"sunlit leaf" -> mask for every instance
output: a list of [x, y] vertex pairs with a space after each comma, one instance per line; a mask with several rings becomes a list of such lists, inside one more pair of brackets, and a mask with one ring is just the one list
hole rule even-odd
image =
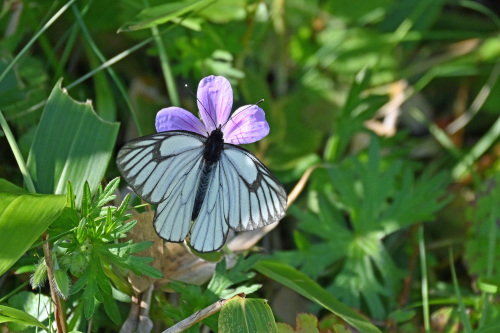
[[66, 197], [62, 195], [53, 195], [31, 194], [3, 179], [0, 179], [0, 242], [2, 249], [0, 252], [0, 275], [13, 265], [30, 247], [42, 234], [47, 228], [62, 212], [66, 204]]
[[247, 333], [262, 332], [277, 333], [274, 317], [270, 308], [265, 299], [252, 299], [235, 296], [224, 304], [220, 312], [218, 326], [219, 332]]
[[[103, 177], [111, 157], [119, 127], [119, 123], [110, 123], [102, 121], [93, 111], [90, 102], [80, 103], [72, 99], [68, 95], [60, 86], [60, 81], [54, 88], [48, 100], [36, 132], [27, 163], [38, 193], [65, 194], [67, 189], [67, 181], [71, 181], [73, 189], [81, 189], [85, 181], [89, 182], [91, 192], [94, 193]], [[76, 204], [80, 205], [82, 192], [77, 190]]]
[[22, 311], [8, 306], [0, 305], [0, 323], [7, 322], [12, 322], [35, 326], [42, 328], [48, 331], [49, 329], [32, 316]]

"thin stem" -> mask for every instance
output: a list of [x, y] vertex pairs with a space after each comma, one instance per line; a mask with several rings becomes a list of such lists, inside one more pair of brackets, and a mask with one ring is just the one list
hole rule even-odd
[[467, 171], [471, 168], [475, 161], [485, 153], [493, 144], [500, 136], [500, 118], [498, 118], [488, 131], [483, 135], [480, 139], [471, 149], [455, 166], [452, 170], [452, 174], [455, 179], [460, 179], [464, 177]]
[[12, 296], [17, 293], [29, 284], [30, 282], [31, 281], [27, 280], [24, 282], [16, 288], [0, 299], [0, 304], [5, 302], [7, 300]]
[[422, 305], [424, 321], [424, 327], [426, 333], [430, 332], [430, 319], [428, 291], [427, 266], [426, 268], [426, 253], [424, 235], [424, 228], [422, 224], [419, 229], [418, 235], [418, 239], [420, 256], [421, 272], [422, 278], [421, 284], [422, 298]]
[[157, 26], [154, 26], [151, 28], [154, 40], [158, 48], [160, 60], [161, 65], [169, 97], [172, 105], [176, 106], [180, 106], [180, 100], [177, 89], [171, 69], [167, 53]]
[[66, 333], [67, 331], [65, 316], [64, 315], [62, 303], [56, 291], [56, 287], [54, 284], [55, 281], [53, 271], [54, 266], [51, 253], [50, 244], [48, 241], [49, 236], [45, 231], [41, 238], [47, 242], [43, 246], [43, 250], [45, 259], [47, 266], [47, 274], [49, 282], [51, 293], [52, 302], [54, 306], [55, 318], [57, 327], [57, 331], [61, 333]]
[[[169, 62], [168, 56], [165, 49], [161, 35], [156, 25], [151, 28], [154, 41], [158, 48], [160, 60], [161, 65], [167, 89], [169, 95], [170, 101], [174, 106], [180, 106], [180, 101], [178, 93], [172, 73]], [[145, 8], [149, 8], [149, 0], [144, 0]]]
[[462, 324], [464, 327], [464, 332], [468, 333], [472, 332], [472, 328], [468, 316], [467, 318], [466, 310], [460, 290], [458, 283], [455, 269], [454, 265], [454, 261], [452, 248], [450, 248], [449, 252], [449, 256], [452, 278], [456, 297], [458, 302], [459, 312]]
[[31, 46], [40, 36], [46, 30], [62, 15], [75, 0], [70, 0], [45, 24], [25, 46], [16, 56], [9, 64], [5, 69], [0, 75], [0, 83], [4, 79], [7, 74], [20, 59], [27, 51]]
[[164, 333], [178, 333], [182, 332], [188, 328], [192, 326], [198, 322], [220, 311], [222, 307], [227, 301], [223, 299], [216, 302], [206, 308], [196, 312], [196, 313], [189, 317], [176, 324], [163, 332]]
[[450, 134], [454, 134], [467, 125], [471, 120], [480, 110], [488, 98], [500, 75], [500, 61], [495, 64], [486, 82], [483, 86], [470, 106], [468, 110], [456, 119], [446, 127], [446, 131]]
[[26, 164], [18, 146], [14, 137], [0, 109], [0, 125], [5, 135], [17, 162], [20, 170], [23, 176], [24, 181], [29, 192], [36, 193], [35, 187], [31, 177], [28, 171]]
[[66, 87], [68, 90], [72, 88], [86, 80], [91, 77], [96, 73], [102, 70], [107, 68], [123, 59], [135, 51], [150, 43], [154, 39], [151, 37], [146, 39], [132, 47], [126, 50], [111, 58], [98, 67], [89, 72], [73, 82]]

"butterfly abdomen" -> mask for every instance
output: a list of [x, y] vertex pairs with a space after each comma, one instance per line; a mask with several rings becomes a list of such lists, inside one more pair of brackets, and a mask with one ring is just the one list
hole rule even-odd
[[215, 164], [209, 164], [205, 163], [203, 167], [198, 185], [196, 192], [195, 200], [192, 213], [192, 220], [195, 220], [197, 218], [204, 200], [207, 190], [210, 178], [210, 174], [215, 166]]

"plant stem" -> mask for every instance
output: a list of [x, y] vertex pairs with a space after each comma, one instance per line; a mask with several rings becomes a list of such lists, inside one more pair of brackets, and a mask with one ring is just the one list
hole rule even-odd
[[422, 305], [424, 321], [424, 327], [426, 333], [430, 332], [430, 315], [429, 310], [428, 287], [428, 283], [427, 274], [425, 245], [424, 234], [424, 228], [422, 224], [419, 229], [418, 235], [418, 239], [420, 256], [421, 272], [422, 278], [421, 284], [422, 300]]
[[56, 287], [54, 283], [53, 265], [52, 256], [50, 248], [50, 244], [48, 241], [48, 235], [46, 231], [42, 236], [43, 241], [47, 241], [43, 245], [44, 256], [46, 261], [47, 267], [47, 274], [51, 292], [51, 296], [54, 307], [55, 318], [57, 327], [57, 331], [60, 333], [67, 333], [67, 328], [61, 300], [58, 295], [56, 291]]
[[17, 162], [20, 170], [23, 176], [24, 181], [29, 192], [36, 193], [35, 187], [31, 177], [29, 173], [25, 162], [19, 148], [7, 122], [6, 121], [0, 109], [0, 125], [5, 135]]

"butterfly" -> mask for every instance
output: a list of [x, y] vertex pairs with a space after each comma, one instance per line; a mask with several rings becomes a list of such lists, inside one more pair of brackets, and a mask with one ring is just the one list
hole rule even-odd
[[190, 244], [197, 252], [212, 252], [220, 249], [225, 243], [229, 228], [238, 231], [252, 230], [279, 221], [285, 214], [288, 197], [283, 186], [262, 162], [250, 152], [238, 145], [257, 141], [269, 134], [269, 127], [263, 110], [257, 104], [240, 107], [230, 116], [233, 98], [232, 89], [228, 80], [221, 76], [208, 76], [201, 80], [197, 93], [198, 106], [202, 121], [188, 111], [178, 107], [165, 108], [159, 111], [156, 118], [156, 128], [159, 133], [138, 138], [127, 143], [120, 149], [117, 158], [118, 169], [131, 188], [145, 201], [157, 205], [153, 223], [156, 231], [161, 238], [171, 242], [182, 242], [190, 233]]

